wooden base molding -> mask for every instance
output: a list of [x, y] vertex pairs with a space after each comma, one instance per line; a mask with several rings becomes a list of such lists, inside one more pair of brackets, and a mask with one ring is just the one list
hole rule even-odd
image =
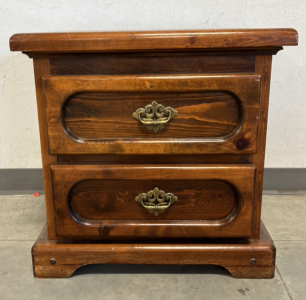
[[235, 278], [274, 278], [275, 258], [276, 251], [273, 243], [263, 223], [261, 223], [260, 240], [245, 239], [235, 240], [224, 240], [220, 239], [212, 240], [183, 241], [151, 242], [126, 242], [118, 241], [114, 242], [88, 241], [54, 240], [49, 240], [47, 236], [47, 227], [45, 226], [32, 249], [34, 276], [40, 278], [65, 278], [69, 277], [81, 266], [92, 264], [170, 264], [193, 265], [219, 265], [227, 269]]

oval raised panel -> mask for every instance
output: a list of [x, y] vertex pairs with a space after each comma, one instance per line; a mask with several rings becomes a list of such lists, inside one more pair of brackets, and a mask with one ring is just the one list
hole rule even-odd
[[[200, 138], [221, 138], [233, 133], [239, 124], [241, 112], [239, 101], [234, 95], [226, 92], [211, 92], [179, 92], [129, 93], [79, 93], [72, 96], [67, 100], [63, 110], [63, 123], [66, 132], [74, 138], [82, 141], [91, 140], [97, 141], [107, 139], [134, 138]], [[132, 118], [133, 112], [152, 103], [153, 100], [166, 107], [171, 107], [177, 111], [178, 115], [165, 125], [165, 127], [157, 133], [150, 131], [142, 124], [138, 121]]]
[[[71, 189], [69, 201], [70, 211], [74, 219], [83, 219], [94, 222], [113, 220], [191, 220], [212, 221], [221, 220], [230, 216], [235, 210], [238, 199], [236, 192], [233, 186], [227, 182], [220, 180], [187, 180], [189, 181], [154, 180], [154, 182], [141, 180], [130, 181], [126, 180], [86, 180], [78, 183]], [[145, 193], [155, 188], [155, 187], [175, 195], [179, 199], [162, 213], [157, 216], [149, 212], [137, 202], [135, 201], [135, 197], [141, 193]]]

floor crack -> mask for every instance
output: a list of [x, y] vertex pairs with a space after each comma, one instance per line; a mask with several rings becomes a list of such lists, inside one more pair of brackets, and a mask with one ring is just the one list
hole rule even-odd
[[275, 266], [276, 271], [279, 276], [281, 282], [284, 287], [285, 290], [290, 300], [294, 300], [292, 297], [286, 284], [277, 266]]

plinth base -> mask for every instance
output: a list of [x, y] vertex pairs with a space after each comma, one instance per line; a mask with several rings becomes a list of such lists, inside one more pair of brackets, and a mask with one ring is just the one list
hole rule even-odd
[[142, 242], [138, 241], [134, 242], [122, 241], [83, 241], [61, 240], [49, 240], [47, 236], [47, 228], [45, 226], [32, 249], [33, 267], [35, 277], [44, 278], [66, 278], [72, 275], [75, 270], [82, 266], [90, 264], [169, 264], [192, 265], [219, 265], [227, 269], [236, 278], [274, 278], [276, 248], [262, 222], [261, 225], [260, 240], [243, 239], [235, 240], [226, 239], [206, 240], [198, 240], [162, 241], [154, 242], [150, 241]]

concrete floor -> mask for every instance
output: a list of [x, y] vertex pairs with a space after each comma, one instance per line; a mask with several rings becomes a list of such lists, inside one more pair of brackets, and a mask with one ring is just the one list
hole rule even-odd
[[35, 279], [32, 274], [32, 266], [30, 252], [31, 247], [46, 221], [44, 203], [44, 197], [22, 196], [7, 196], [1, 195], [0, 203], [0, 300], [25, 299], [29, 300], [42, 299], [76, 299], [106, 299], [164, 299], [171, 300], [188, 299], [192, 300], [203, 299], [254, 299], [258, 300], [277, 299], [292, 299], [301, 300], [306, 299], [306, 223], [305, 219], [306, 211], [306, 196], [270, 195], [264, 197], [262, 218], [277, 247], [277, 267], [274, 279], [258, 280], [234, 279], [222, 267], [208, 266], [166, 266], [100, 265], [86, 266], [80, 269], [69, 279]]

